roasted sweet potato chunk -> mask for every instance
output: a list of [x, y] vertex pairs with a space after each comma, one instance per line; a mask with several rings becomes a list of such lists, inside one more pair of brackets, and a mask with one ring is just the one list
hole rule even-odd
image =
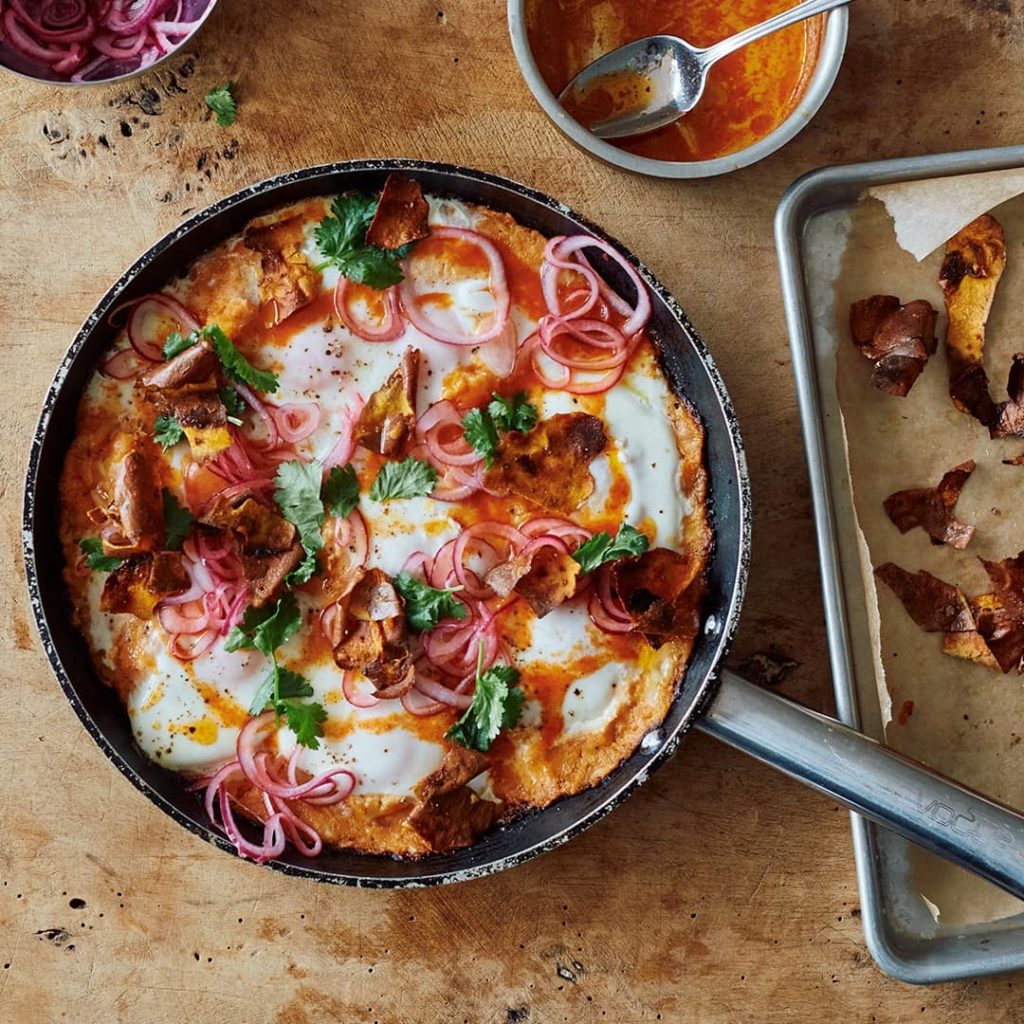
[[480, 799], [470, 788], [464, 786], [418, 805], [409, 816], [409, 824], [437, 852], [446, 852], [472, 845], [478, 836], [492, 826], [501, 814], [502, 806], [492, 801]]
[[411, 827], [427, 841], [435, 851], [442, 852], [470, 845], [478, 835], [494, 824], [503, 809], [501, 804], [480, 798], [465, 784], [487, 768], [487, 758], [478, 752], [462, 747], [452, 747], [446, 753], [441, 767], [423, 779], [416, 787], [419, 802], [408, 818]]
[[450, 792], [464, 785], [488, 768], [488, 760], [486, 755], [480, 752], [460, 745], [449, 747], [445, 754], [440, 767], [421, 780], [415, 787], [416, 796], [422, 801]]
[[589, 463], [607, 447], [607, 439], [602, 422], [598, 417], [585, 413], [569, 413], [556, 415], [541, 421], [529, 433], [509, 432], [501, 440], [493, 463], [484, 476], [486, 487], [494, 493], [520, 496], [543, 507], [565, 513], [571, 513], [593, 493], [595, 482], [589, 468]]
[[182, 593], [190, 587], [190, 580], [183, 567], [180, 554], [176, 552], [159, 552], [136, 555], [130, 558], [108, 575], [104, 583], [100, 604], [102, 610], [114, 613], [128, 613], [145, 620], [152, 618], [157, 604], [164, 598]]
[[247, 553], [244, 549], [239, 553], [250, 596], [250, 603], [255, 607], [262, 607], [270, 600], [289, 574], [301, 561], [304, 553], [301, 544], [296, 541], [286, 551]]
[[201, 461], [205, 461], [231, 445], [232, 439], [227, 427], [227, 413], [218, 391], [218, 373], [220, 364], [214, 352], [203, 343], [197, 343], [143, 376], [139, 381], [148, 397], [162, 414], [171, 416], [181, 424], [194, 457]]
[[521, 554], [504, 563], [500, 564], [487, 573], [485, 580], [501, 598], [515, 592], [525, 598], [539, 618], [548, 614], [551, 610], [574, 596], [581, 566], [570, 555], [551, 547], [542, 547], [532, 552]]
[[[1024, 353], [1016, 353], [1013, 358], [1009, 372], [1007, 390], [1009, 397], [1008, 401], [998, 404], [995, 417], [990, 427], [990, 433], [993, 438], [1016, 437], [1024, 437]], [[1018, 456], [1019, 464], [1024, 462], [1024, 456]], [[1007, 460], [1009, 464], [1014, 464], [1014, 460]]]
[[361, 671], [375, 686], [374, 695], [382, 699], [400, 697], [411, 689], [415, 678], [402, 600], [387, 575], [380, 568], [366, 571], [347, 596], [338, 601], [339, 612], [334, 619], [334, 632], [331, 639], [335, 661], [341, 668]]
[[118, 451], [122, 453], [116, 466], [111, 514], [112, 521], [102, 532], [104, 554], [122, 557], [159, 550], [166, 538], [162, 493], [155, 469], [155, 452], [148, 443], [130, 439], [125, 436], [118, 444]]
[[1024, 551], [1018, 557], [995, 562], [981, 560], [992, 581], [995, 592], [967, 599], [958, 587], [938, 579], [925, 571], [910, 573], [890, 563], [879, 567], [876, 573], [896, 594], [913, 620], [927, 632], [944, 632], [942, 652], [1006, 672], [1020, 667], [1024, 651]]
[[916, 527], [922, 527], [935, 544], [945, 543], [957, 549], [965, 548], [973, 536], [976, 528], [956, 521], [953, 511], [962, 489], [975, 468], [975, 461], [969, 460], [945, 473], [937, 487], [912, 489], [896, 492], [888, 497], [884, 503], [885, 511], [902, 534]]
[[853, 303], [850, 312], [850, 327], [853, 340], [863, 354], [873, 365], [871, 380], [875, 387], [899, 397], [906, 396], [936, 349], [935, 330], [936, 311], [925, 300], [915, 300], [903, 306], [896, 296], [876, 295]]
[[315, 299], [319, 286], [320, 276], [310, 265], [299, 247], [302, 240], [302, 219], [298, 216], [267, 225], [251, 227], [246, 231], [243, 240], [245, 247], [260, 254], [260, 272], [259, 294], [264, 325], [268, 327], [278, 324]]
[[700, 577], [694, 579], [690, 559], [684, 554], [665, 548], [653, 548], [638, 557], [621, 559], [609, 567], [612, 590], [634, 622], [634, 630], [641, 633], [651, 646], [657, 648], [669, 639], [686, 639], [696, 637], [700, 624], [700, 606], [703, 596], [703, 583]]
[[394, 171], [386, 180], [372, 221], [366, 233], [366, 243], [384, 249], [395, 249], [429, 235], [428, 217], [429, 207], [423, 196], [419, 183]]
[[948, 320], [946, 349], [949, 372], [949, 391], [955, 405], [990, 427], [998, 417], [998, 410], [990, 395], [987, 375], [983, 363], [986, 325], [996, 290], [1005, 267], [1006, 257], [1005, 239], [1002, 227], [992, 216], [985, 214], [971, 222], [947, 242], [939, 279], [944, 295]]
[[251, 494], [244, 492], [228, 499], [219, 494], [200, 519], [204, 527], [229, 531], [236, 541], [244, 575], [248, 586], [251, 604], [257, 608], [266, 604], [303, 557], [303, 550], [296, 537], [296, 528], [276, 511], [264, 504]]
[[354, 434], [355, 442], [388, 457], [400, 451], [416, 420], [416, 393], [420, 355], [419, 350], [410, 347], [405, 349], [400, 364], [390, 375], [382, 386], [369, 397], [355, 425]]
[[892, 563], [886, 563], [876, 568], [876, 574], [897, 596], [910, 616], [919, 627], [927, 632], [970, 632], [974, 630], [974, 619], [966, 598], [959, 588], [936, 577], [924, 570], [912, 573]]
[[276, 511], [263, 504], [250, 494], [243, 493], [230, 498], [218, 495], [212, 505], [202, 516], [200, 520], [205, 525], [232, 530], [239, 535], [243, 548], [249, 551], [281, 552], [290, 548], [295, 538], [296, 528]]
[[220, 364], [216, 355], [204, 342], [199, 342], [141, 376], [140, 383], [146, 389], [160, 391], [169, 391], [189, 385], [212, 384], [216, 377]]

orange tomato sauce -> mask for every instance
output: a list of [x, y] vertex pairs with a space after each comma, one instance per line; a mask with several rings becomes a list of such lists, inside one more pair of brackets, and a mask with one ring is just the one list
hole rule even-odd
[[[820, 16], [772, 34], [724, 58], [710, 69], [706, 89], [696, 108], [672, 124], [645, 135], [612, 141], [619, 148], [645, 157], [669, 161], [704, 161], [740, 151], [776, 129], [794, 110], [806, 90], [818, 56], [825, 18]], [[674, 34], [699, 47], [706, 47], [791, 7], [794, 0], [532, 0], [527, 6], [527, 26], [531, 48], [545, 82], [557, 96], [573, 77], [594, 59], [628, 42], [654, 34]], [[630, 82], [610, 83], [603, 100], [610, 109], [588, 111], [591, 121], [607, 116], [613, 103], [624, 104], [630, 92], [643, 85], [637, 76]]]

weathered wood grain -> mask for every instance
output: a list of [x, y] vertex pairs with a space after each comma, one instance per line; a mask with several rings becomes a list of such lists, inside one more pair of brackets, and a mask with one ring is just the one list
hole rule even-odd
[[[785, 186], [798, 174], [823, 163], [1018, 142], [1024, 128], [1021, 0], [957, 0], [946, 5], [876, 0], [853, 5], [850, 50], [833, 94], [804, 134], [771, 159], [726, 178], [689, 184], [649, 181], [597, 164], [573, 148], [546, 122], [517, 74], [500, 1], [224, 0], [206, 32], [169, 67], [127, 85], [68, 92], [0, 79], [0, 623], [0, 822], [0, 1020], [16, 1022], [169, 1022], [237, 1019], [292, 1024], [343, 1022], [641, 1022], [1024, 1021], [1015, 977], [915, 990], [881, 976], [862, 945], [847, 815], [829, 802], [699, 736], [620, 810], [568, 847], [508, 874], [455, 888], [399, 894], [347, 891], [285, 878], [231, 859], [181, 831], [118, 776], [82, 729], [49, 673], [30, 621], [19, 559], [21, 479], [38, 404], [74, 329], [122, 268], [186, 214], [257, 179], [296, 166], [359, 156], [407, 155], [460, 162], [510, 175], [566, 200], [632, 247], [681, 299], [724, 371], [745, 428], [757, 507], [754, 570], [736, 661], [774, 644], [800, 663], [784, 690], [823, 709], [831, 706], [809, 501], [771, 234], [772, 213]], [[205, 111], [202, 94], [230, 77], [239, 83], [240, 115], [234, 127], [221, 130]]]

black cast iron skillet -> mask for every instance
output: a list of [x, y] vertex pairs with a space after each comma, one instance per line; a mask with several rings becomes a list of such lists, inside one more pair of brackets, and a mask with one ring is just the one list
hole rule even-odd
[[[271, 864], [281, 871], [325, 881], [368, 886], [394, 887], [455, 882], [508, 868], [563, 842], [601, 818], [672, 754], [684, 732], [694, 724], [1024, 898], [1024, 818], [936, 775], [835, 722], [751, 685], [720, 668], [738, 619], [749, 561], [750, 495], [740, 432], [724, 385], [709, 354], [677, 303], [635, 257], [609, 239], [635, 265], [653, 293], [651, 328], [670, 386], [696, 409], [705, 428], [715, 546], [710, 569], [705, 625], [666, 720], [644, 739], [637, 751], [597, 786], [486, 834], [472, 848], [410, 861], [329, 849], [312, 861], [291, 852]], [[154, 803], [189, 830], [228, 851], [231, 844], [207, 823], [199, 802], [178, 777], [150, 763], [133, 745], [128, 718], [116, 697], [97, 679], [84, 641], [70, 621], [58, 534], [58, 482], [64, 456], [72, 439], [79, 398], [100, 353], [114, 340], [108, 312], [122, 300], [158, 289], [201, 254], [271, 208], [312, 196], [356, 189], [379, 191], [388, 173], [398, 168], [418, 179], [426, 192], [455, 196], [510, 213], [518, 221], [545, 234], [604, 233], [557, 201], [509, 180], [459, 167], [416, 161], [392, 160], [339, 163], [286, 174], [250, 187], [206, 209], [157, 243], [109, 290], [78, 333], [49, 390], [32, 445], [24, 503], [24, 553], [31, 600], [46, 654], [60, 683], [84, 725], [115, 766]], [[620, 269], [606, 258], [595, 265], [628, 298], [630, 289]]]

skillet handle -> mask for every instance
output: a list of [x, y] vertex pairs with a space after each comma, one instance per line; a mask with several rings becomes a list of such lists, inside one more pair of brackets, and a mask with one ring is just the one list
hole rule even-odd
[[832, 719], [757, 686], [725, 670], [717, 698], [696, 724], [701, 730], [774, 767], [910, 840], [986, 879], [1020, 899], [1024, 899], [1024, 816], [944, 777]]

